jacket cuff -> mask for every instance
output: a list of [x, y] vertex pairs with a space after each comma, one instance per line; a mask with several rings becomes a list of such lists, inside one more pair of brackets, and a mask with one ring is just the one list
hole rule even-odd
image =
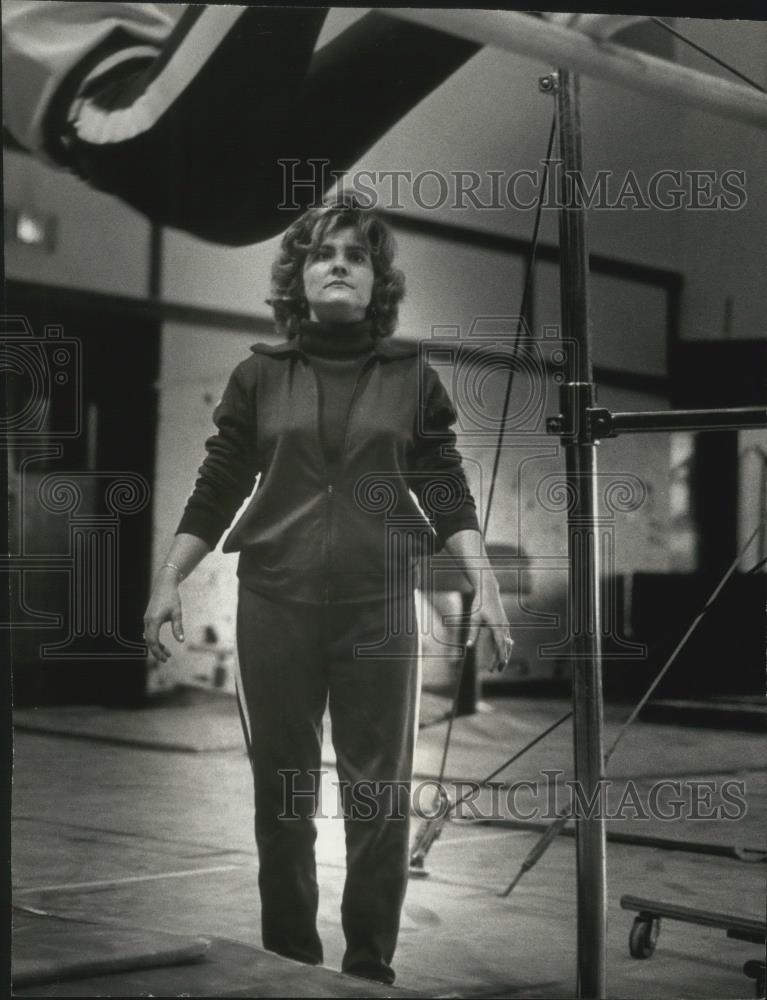
[[184, 533], [194, 535], [204, 540], [211, 550], [215, 550], [228, 525], [222, 525], [218, 519], [202, 511], [188, 508], [184, 513], [176, 530], [176, 534]]
[[440, 549], [444, 546], [445, 541], [452, 535], [461, 530], [473, 530], [480, 531], [480, 528], [475, 508], [469, 504], [457, 511], [442, 515], [435, 525], [435, 529]]

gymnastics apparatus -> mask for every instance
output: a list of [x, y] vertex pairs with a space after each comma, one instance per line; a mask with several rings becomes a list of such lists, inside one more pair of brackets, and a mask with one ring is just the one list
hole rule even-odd
[[[510, 52], [556, 62], [558, 69], [540, 80], [540, 90], [554, 95], [555, 109], [547, 161], [556, 130], [560, 161], [560, 277], [562, 337], [576, 346], [568, 355], [568, 372], [560, 393], [561, 412], [547, 420], [547, 433], [558, 436], [565, 452], [568, 505], [568, 590], [571, 621], [572, 709], [483, 780], [484, 785], [571, 716], [573, 720], [575, 780], [589, 802], [599, 791], [610, 755], [731, 575], [759, 529], [752, 534], [606, 752], [603, 739], [601, 564], [600, 518], [597, 505], [596, 448], [600, 440], [626, 433], [736, 429], [767, 426], [767, 407], [614, 413], [595, 405], [596, 391], [592, 368], [585, 208], [576, 201], [573, 177], [582, 173], [582, 135], [579, 72], [691, 107], [767, 129], [767, 95], [753, 80], [746, 86], [694, 71], [610, 42], [597, 40], [566, 27], [506, 11], [389, 9], [387, 15], [429, 25], [467, 39]], [[577, 878], [577, 981], [579, 998], [606, 997], [606, 843], [604, 817], [595, 815], [575, 815]], [[450, 802], [443, 791], [438, 816], [423, 820], [411, 853], [411, 873], [423, 874], [423, 860], [445, 821], [462, 799]], [[571, 816], [567, 813], [551, 824], [503, 895], [508, 895], [521, 876], [534, 865]], [[513, 373], [511, 366], [483, 529], [486, 533]], [[638, 934], [657, 933], [657, 916], [649, 901], [639, 901]], [[524, 316], [537, 239], [537, 219], [519, 316]], [[459, 674], [442, 757], [441, 785], [461, 678]], [[764, 924], [749, 928], [749, 940], [764, 942]], [[470, 651], [464, 656], [460, 673], [472, 668]], [[764, 977], [764, 964], [755, 973], [758, 988]], [[624, 908], [635, 902], [624, 896]]]

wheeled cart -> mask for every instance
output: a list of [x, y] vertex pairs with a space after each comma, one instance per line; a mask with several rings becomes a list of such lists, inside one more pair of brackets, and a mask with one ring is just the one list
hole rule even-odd
[[[764, 944], [767, 939], [767, 923], [754, 919], [706, 910], [696, 909], [628, 895], [623, 895], [620, 900], [621, 909], [637, 912], [629, 936], [629, 950], [632, 957], [638, 959], [650, 959], [654, 953], [660, 930], [661, 918], [725, 930], [728, 938]], [[748, 977], [756, 980], [756, 998], [764, 997], [765, 987], [765, 962], [763, 958], [746, 962], [743, 971]]]

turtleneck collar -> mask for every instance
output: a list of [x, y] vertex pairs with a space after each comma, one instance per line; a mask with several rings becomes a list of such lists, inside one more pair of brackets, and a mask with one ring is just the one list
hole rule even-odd
[[368, 319], [351, 323], [331, 323], [306, 320], [301, 321], [298, 334], [301, 346], [307, 353], [328, 356], [347, 356], [365, 353], [374, 346], [373, 323]]

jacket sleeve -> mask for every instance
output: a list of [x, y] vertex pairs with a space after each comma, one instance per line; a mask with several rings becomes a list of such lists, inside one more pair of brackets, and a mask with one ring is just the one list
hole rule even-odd
[[259, 469], [259, 463], [256, 455], [254, 409], [246, 381], [243, 377], [242, 366], [237, 367], [230, 378], [221, 400], [214, 410], [213, 419], [218, 431], [205, 442], [206, 454], [192, 493], [188, 500], [176, 533], [187, 533], [201, 537], [213, 550], [229, 526], [242, 503], [252, 492]]
[[477, 516], [476, 505], [465, 475], [461, 456], [456, 446], [456, 436], [452, 428], [457, 418], [456, 411], [436, 371], [427, 364], [421, 385], [415, 441], [410, 467], [411, 473], [409, 485], [415, 494], [422, 509], [433, 525], [437, 538], [438, 548], [442, 548], [446, 539], [459, 530], [469, 529], [480, 530]]

